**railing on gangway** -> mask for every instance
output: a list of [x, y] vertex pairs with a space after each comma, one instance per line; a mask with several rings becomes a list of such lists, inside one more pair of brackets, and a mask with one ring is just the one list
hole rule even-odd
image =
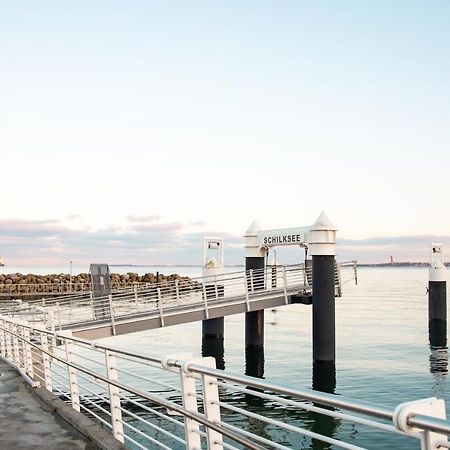
[[[27, 302], [13, 308], [2, 309], [0, 313], [25, 316], [29, 320], [45, 322], [48, 328], [73, 328], [80, 324], [84, 326], [99, 323], [114, 323], [119, 320], [124, 320], [145, 315], [158, 315], [163, 327], [165, 317], [181, 310], [187, 311], [202, 308], [207, 319], [210, 309], [219, 307], [225, 303], [229, 304], [242, 302], [246, 304], [247, 311], [251, 311], [252, 303], [263, 298], [284, 297], [286, 305], [290, 295], [303, 292], [310, 289], [312, 271], [311, 266], [300, 264], [287, 266], [271, 266], [261, 269], [226, 273], [207, 277], [191, 278], [140, 285], [136, 285], [131, 288], [115, 290], [109, 295], [93, 298], [92, 291]], [[356, 261], [337, 266], [335, 277], [336, 295], [341, 296], [342, 284], [352, 278], [348, 273], [348, 268], [356, 272]], [[347, 275], [343, 282], [341, 272], [345, 268]]]
[[[69, 332], [55, 332], [15, 319], [0, 317], [0, 356], [16, 368], [35, 387], [42, 387], [66, 400], [74, 409], [96, 420], [112, 432], [115, 438], [132, 448], [149, 449], [157, 448], [172, 449], [258, 449], [268, 448], [283, 449], [308, 447], [313, 439], [338, 448], [359, 449], [363, 447], [307, 429], [313, 415], [322, 415], [333, 421], [346, 422], [419, 442], [422, 450], [449, 448], [450, 422], [445, 419], [445, 404], [443, 400], [427, 399], [400, 404], [396, 408], [379, 405], [307, 389], [296, 389], [259, 379], [217, 370], [213, 357], [194, 359], [188, 355], [155, 356], [71, 336]], [[278, 415], [265, 414], [265, 408], [277, 411]]]

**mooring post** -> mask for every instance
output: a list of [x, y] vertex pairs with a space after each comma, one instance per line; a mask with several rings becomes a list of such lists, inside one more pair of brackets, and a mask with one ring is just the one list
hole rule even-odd
[[428, 304], [429, 320], [432, 321], [436, 320], [446, 322], [447, 318], [447, 305], [446, 282], [446, 269], [443, 262], [443, 244], [431, 244], [431, 262], [429, 272], [428, 299]]
[[317, 364], [324, 364], [322, 363], [334, 364], [335, 360], [335, 259], [336, 229], [328, 217], [323, 212], [310, 229], [309, 252], [312, 256], [312, 297], [313, 319], [313, 361]]
[[[266, 250], [260, 247], [257, 241], [257, 238], [260, 228], [257, 222], [253, 221], [245, 235], [245, 269], [248, 274], [250, 270], [256, 271], [256, 283], [254, 280], [254, 290], [264, 289], [264, 274]], [[245, 312], [245, 343], [246, 349], [250, 347], [264, 347], [264, 309], [261, 310]], [[249, 285], [246, 289], [250, 289]]]
[[[203, 292], [205, 304], [218, 299], [224, 296], [223, 273], [223, 239], [214, 237], [204, 237], [204, 257], [202, 274], [204, 278]], [[218, 317], [216, 318], [210, 318], [202, 320], [202, 354], [204, 357], [209, 356], [216, 356], [216, 354], [209, 354], [209, 349], [223, 348], [224, 330], [224, 317]], [[218, 359], [217, 366], [221, 365]]]

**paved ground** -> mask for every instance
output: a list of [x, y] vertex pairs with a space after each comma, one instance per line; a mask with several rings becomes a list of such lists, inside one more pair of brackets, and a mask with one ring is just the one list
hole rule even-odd
[[89, 448], [85, 441], [76, 435], [59, 421], [49, 410], [45, 409], [30, 391], [24, 381], [12, 367], [0, 360], [0, 450], [84, 450]]

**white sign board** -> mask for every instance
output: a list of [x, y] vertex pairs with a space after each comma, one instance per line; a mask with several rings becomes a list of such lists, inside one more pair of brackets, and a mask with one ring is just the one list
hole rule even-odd
[[290, 245], [301, 245], [305, 244], [306, 240], [306, 232], [305, 228], [289, 228], [287, 229], [265, 230], [259, 232], [257, 237], [258, 243], [261, 247], [283, 246]]

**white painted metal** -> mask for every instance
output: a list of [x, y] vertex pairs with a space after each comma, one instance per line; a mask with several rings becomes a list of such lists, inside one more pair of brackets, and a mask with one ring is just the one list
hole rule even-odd
[[80, 402], [77, 375], [75, 368], [70, 364], [75, 362], [75, 356], [72, 349], [73, 345], [72, 341], [66, 338], [65, 343], [66, 359], [69, 364], [67, 365], [68, 377], [70, 393], [70, 397], [72, 406], [76, 411], [80, 412]]
[[23, 341], [24, 351], [25, 367], [30, 377], [30, 378], [34, 379], [34, 371], [33, 364], [32, 351], [30, 343], [30, 330], [27, 328], [22, 327], [22, 331], [24, 339]]
[[50, 361], [49, 351], [48, 338], [47, 334], [41, 332], [40, 335], [42, 352], [43, 368], [44, 375], [45, 387], [48, 391], [52, 392], [52, 381]]
[[446, 419], [446, 415], [445, 402], [434, 397], [430, 398], [403, 403], [397, 406], [393, 415], [393, 423], [396, 428], [406, 433], [420, 433], [421, 445], [421, 450], [437, 449], [443, 441], [447, 441], [446, 435], [428, 430], [423, 430], [411, 426], [408, 422], [409, 418], [418, 414], [441, 419]]
[[113, 294], [109, 294], [108, 297], [109, 308], [112, 332], [115, 337], [116, 334], [115, 321], [113, 304], [112, 295]]
[[[124, 432], [123, 427], [120, 394], [120, 389], [109, 382], [108, 388], [111, 416], [111, 421], [114, 437], [121, 442], [124, 443]], [[116, 358], [114, 353], [107, 350], [105, 350], [105, 361], [108, 379], [114, 381], [118, 381], [118, 375]]]
[[[251, 290], [251, 279], [245, 271], [226, 273], [220, 275], [167, 282], [167, 281], [138, 288], [138, 304], [136, 304], [134, 287], [126, 290], [116, 291], [111, 294], [114, 327], [117, 335], [118, 324], [122, 327], [120, 333], [126, 332], [121, 324], [160, 317], [152, 323], [152, 328], [163, 325], [167, 327], [167, 322], [180, 313], [188, 315], [201, 309], [206, 317], [203, 285], [207, 286], [208, 297], [207, 308], [209, 313], [214, 309], [218, 311], [231, 305], [243, 305], [242, 312], [254, 302], [271, 301], [276, 298], [283, 298], [283, 304], [286, 296], [283, 283], [283, 271], [287, 272], [287, 296], [310, 292], [311, 288], [306, 280], [311, 280], [311, 268], [305, 269], [303, 264], [291, 266], [278, 266], [273, 268], [270, 281], [267, 269], [253, 269], [254, 283], [262, 277], [266, 279], [263, 287]], [[107, 311], [111, 309], [110, 297], [97, 297], [93, 306], [89, 296], [81, 298], [77, 295], [74, 296], [48, 300], [43, 308], [40, 302], [37, 309], [34, 303], [24, 304], [20, 311], [14, 308], [3, 310], [16, 316], [50, 323], [52, 314], [58, 314], [57, 328], [79, 330], [103, 328], [106, 332], [102, 336], [113, 335], [111, 318]], [[345, 267], [346, 280], [353, 279], [354, 263]], [[273, 285], [274, 279], [279, 281]], [[337, 294], [340, 290], [337, 285]]]
[[205, 277], [211, 277], [223, 274], [224, 260], [224, 245], [223, 238], [219, 237], [204, 237], [203, 255], [202, 276]]
[[[205, 374], [201, 374], [201, 378], [203, 390], [203, 404], [206, 418], [211, 422], [216, 423], [220, 423], [221, 421], [218, 386], [216, 378]], [[208, 427], [206, 431], [207, 436], [208, 450], [223, 450], [222, 440], [223, 440], [222, 434]], [[216, 368], [216, 362], [214, 357], [206, 357], [201, 359], [200, 363], [207, 367]]]
[[286, 267], [284, 265], [282, 268], [283, 286], [283, 290], [285, 299], [285, 303], [287, 306], [288, 302], [287, 285], [288, 284], [287, 281]]
[[431, 243], [431, 261], [429, 271], [429, 281], [446, 281], [446, 270], [443, 259], [443, 243]]
[[266, 255], [268, 250], [277, 246], [289, 246], [293, 245], [307, 247], [310, 255], [335, 255], [336, 237], [336, 228], [326, 214], [323, 211], [321, 214], [311, 226], [265, 230], [261, 230], [258, 224], [254, 221], [249, 228], [244, 236], [245, 242], [246, 257], [261, 257]]
[[[183, 402], [183, 407], [188, 411], [198, 413], [198, 409], [196, 387], [196, 380], [194, 374], [187, 369], [188, 365], [186, 361], [180, 373]], [[196, 450], [201, 448], [200, 432], [199, 423], [191, 418], [186, 416], [185, 417], [185, 430], [186, 450]]]
[[258, 236], [261, 230], [259, 224], [254, 220], [247, 230], [244, 236], [245, 240], [245, 257], [265, 257], [267, 252], [266, 248], [261, 246], [258, 241]]
[[209, 319], [208, 304], [207, 293], [206, 289], [206, 285], [204, 282], [202, 287], [203, 291], [204, 307], [205, 316], [205, 319]]
[[[396, 409], [355, 401], [342, 397], [309, 390], [295, 390], [266, 381], [215, 369], [212, 359], [193, 360], [183, 355], [163, 358], [116, 348], [110, 345], [93, 342], [32, 325], [24, 321], [19, 322], [12, 318], [0, 316], [0, 333], [17, 337], [9, 341], [10, 345], [18, 348], [33, 347], [36, 355], [42, 354], [47, 389], [51, 389], [52, 380], [48, 380], [46, 373], [57, 375], [57, 387], [53, 384], [53, 390], [76, 401], [72, 405], [114, 430], [114, 422], [122, 423], [125, 441], [137, 445], [134, 438], [126, 434], [125, 429], [142, 437], [140, 448], [173, 448], [147, 434], [144, 427], [140, 430], [115, 415], [117, 411], [129, 415], [143, 426], [149, 426], [159, 430], [165, 439], [173, 439], [179, 446], [182, 441], [179, 436], [153, 423], [142, 414], [137, 415], [125, 409], [120, 398], [133, 403], [134, 407], [157, 415], [159, 421], [166, 420], [181, 431], [184, 427], [183, 423], [162, 412], [149, 407], [139, 400], [155, 404], [181, 415], [188, 424], [188, 441], [186, 448], [199, 448], [200, 435], [204, 435], [209, 440], [208, 449], [234, 448], [223, 442], [225, 436], [246, 448], [259, 449], [269, 446], [280, 449], [285, 447], [275, 442], [271, 445], [268, 441], [245, 430], [240, 431], [234, 418], [233, 425], [227, 424], [228, 414], [220, 414], [223, 407], [254, 421], [262, 421], [286, 433], [308, 436], [342, 448], [355, 449], [355, 445], [305, 430], [293, 424], [266, 417], [262, 411], [250, 411], [246, 402], [242, 405], [221, 401], [218, 389], [236, 391], [265, 399], [272, 405], [288, 407], [294, 411], [304, 410], [376, 428], [384, 432], [394, 432], [415, 439], [420, 439], [423, 450], [449, 447], [447, 437], [450, 433], [450, 422], [445, 419], [445, 405], [442, 400], [428, 399], [399, 405]], [[178, 373], [184, 406], [167, 400], [147, 387], [142, 390], [142, 381], [152, 384], [152, 375], [135, 377], [135, 372], [146, 373], [150, 370], [165, 370], [168, 377]], [[127, 384], [120, 382], [117, 375], [121, 371], [115, 358], [141, 365], [147, 370], [127, 370]], [[14, 364], [16, 348], [8, 352], [7, 339], [4, 345], [0, 345], [1, 357]], [[36, 386], [29, 373], [30, 368], [28, 363], [25, 370], [20, 369], [23, 376], [29, 379], [32, 386]], [[396, 428], [374, 419], [391, 419]], [[203, 399], [203, 414], [197, 408], [199, 398]], [[159, 380], [158, 384], [171, 389], [173, 385]], [[81, 405], [80, 400], [82, 391], [88, 392]], [[111, 416], [111, 424], [104, 420], [105, 414]], [[195, 387], [196, 382], [200, 384], [202, 396]], [[54, 345], [58, 342], [63, 344], [64, 351]], [[100, 404], [92, 401], [92, 395], [100, 400]], [[199, 424], [205, 425], [205, 433], [199, 429]], [[139, 381], [138, 388], [132, 383], [135, 378]], [[89, 366], [82, 365], [82, 360], [88, 360]], [[344, 411], [357, 412], [357, 417]], [[116, 436], [120, 436], [120, 429], [115, 429]], [[49, 367], [51, 355], [53, 369]], [[141, 445], [145, 440], [149, 445]], [[88, 388], [85, 383], [91, 380]]]

